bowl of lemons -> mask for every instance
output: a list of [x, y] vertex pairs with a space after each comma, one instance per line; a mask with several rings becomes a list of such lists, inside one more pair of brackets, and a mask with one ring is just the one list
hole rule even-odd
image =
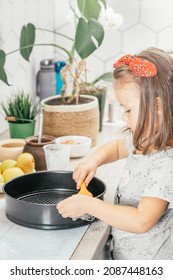
[[3, 185], [9, 181], [19, 176], [26, 174], [35, 172], [35, 161], [33, 156], [29, 153], [21, 153], [17, 158], [16, 160], [12, 159], [6, 159], [0, 163], [0, 192], [3, 192]]

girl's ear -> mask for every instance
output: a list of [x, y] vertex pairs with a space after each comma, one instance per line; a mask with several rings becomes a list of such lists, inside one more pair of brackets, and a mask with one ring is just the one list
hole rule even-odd
[[156, 110], [158, 115], [161, 115], [163, 111], [163, 105], [161, 97], [156, 97]]

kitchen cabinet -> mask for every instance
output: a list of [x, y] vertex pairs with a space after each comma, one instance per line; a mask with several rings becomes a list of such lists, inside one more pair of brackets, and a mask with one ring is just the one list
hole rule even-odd
[[[104, 222], [97, 220], [88, 225], [72, 229], [60, 230], [40, 230], [28, 228], [15, 224], [8, 220], [5, 214], [5, 202], [2, 194], [0, 197], [0, 258], [5, 260], [12, 259], [64, 259], [80, 260], [99, 259], [109, 259], [109, 245], [107, 242], [110, 232], [110, 227]], [[98, 168], [96, 176], [104, 181], [107, 187], [107, 190], [104, 199], [107, 201], [113, 202], [113, 198], [115, 190], [118, 184], [119, 179], [125, 160], [121, 160], [115, 163], [107, 164]], [[115, 127], [103, 127], [103, 131], [99, 133], [98, 144], [90, 150], [92, 152], [97, 148], [108, 141], [119, 137], [119, 133]], [[73, 170], [77, 163], [85, 158], [71, 160], [69, 169]]]

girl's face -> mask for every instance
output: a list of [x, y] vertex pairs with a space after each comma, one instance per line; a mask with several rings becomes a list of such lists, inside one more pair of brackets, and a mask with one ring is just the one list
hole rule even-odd
[[134, 83], [129, 83], [131, 82], [126, 83], [119, 80], [117, 81], [115, 81], [115, 85], [114, 86], [115, 90], [115, 94], [121, 106], [123, 107], [124, 111], [122, 119], [127, 122], [128, 129], [129, 127], [131, 131], [134, 132], [137, 124], [138, 118], [139, 109], [140, 95], [140, 90], [138, 85]]

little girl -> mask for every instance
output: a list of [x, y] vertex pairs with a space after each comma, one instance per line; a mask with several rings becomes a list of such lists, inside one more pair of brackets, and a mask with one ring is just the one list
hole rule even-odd
[[121, 139], [106, 144], [95, 152], [84, 162], [79, 164], [75, 169], [73, 173], [73, 178], [77, 183], [77, 189], [83, 180], [88, 184], [95, 175], [98, 166], [125, 158], [127, 158], [125, 167], [118, 187], [115, 196], [115, 204], [113, 205], [93, 197], [82, 195], [74, 195], [60, 202], [57, 206], [58, 211], [64, 218], [68, 217], [75, 218], [87, 213], [96, 217], [112, 226], [113, 246], [113, 259], [125, 260], [140, 259], [144, 259], [148, 260], [155, 259], [173, 259], [173, 59], [166, 53], [156, 48], [152, 48], [142, 52], [138, 56], [126, 55], [121, 58], [114, 64], [115, 92], [117, 98], [124, 110], [123, 118], [127, 123], [129, 135]]

